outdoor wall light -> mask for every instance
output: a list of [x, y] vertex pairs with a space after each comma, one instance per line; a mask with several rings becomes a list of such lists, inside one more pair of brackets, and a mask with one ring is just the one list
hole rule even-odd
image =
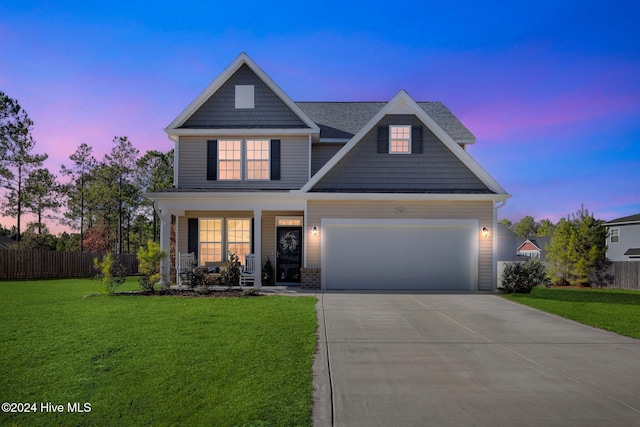
[[489, 229], [487, 227], [483, 227], [482, 229], [482, 233], [484, 237], [488, 237], [489, 233]]
[[312, 234], [313, 236], [317, 236], [318, 230], [317, 226], [313, 226], [312, 229]]

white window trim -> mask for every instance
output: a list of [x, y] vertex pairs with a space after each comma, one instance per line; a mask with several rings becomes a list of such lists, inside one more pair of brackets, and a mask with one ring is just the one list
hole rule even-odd
[[[221, 242], [220, 240], [221, 248], [221, 257], [224, 258], [225, 250], [225, 218], [217, 217], [203, 217], [198, 219], [198, 250], [201, 254], [201, 245], [204, 243], [218, 243], [214, 242], [202, 241], [201, 237], [202, 227], [201, 225], [202, 221], [220, 221], [221, 227]], [[202, 262], [202, 255], [198, 261], [199, 266], [204, 266], [206, 262]], [[211, 261], [212, 262], [223, 262], [222, 258], [221, 260]]]
[[[221, 222], [221, 257], [222, 259], [210, 262], [224, 262], [228, 261], [229, 241], [228, 231], [229, 229], [228, 224], [229, 220], [235, 220], [239, 221], [244, 220], [249, 222], [249, 250], [253, 243], [251, 230], [252, 226], [251, 222], [252, 218], [242, 217], [200, 217], [198, 224], [198, 249], [200, 252], [202, 243], [218, 243], [216, 242], [206, 242], [201, 240], [201, 221], [217, 220]], [[198, 264], [202, 267], [206, 264], [199, 259]], [[237, 254], [242, 261], [245, 254]], [[237, 241], [232, 243], [238, 243]]]
[[[219, 181], [228, 182], [238, 182], [243, 181], [243, 139], [222, 139], [218, 140], [217, 149], [218, 149], [217, 158], [217, 177]], [[237, 161], [239, 162], [240, 166], [240, 179], [233, 179], [221, 178], [221, 162], [230, 160], [223, 160], [220, 155], [222, 147], [222, 142], [240, 142], [240, 157]], [[234, 162], [237, 160], [233, 160]]]
[[[619, 243], [620, 241], [620, 228], [613, 228], [611, 229], [610, 238], [610, 242], [613, 243]], [[618, 240], [613, 241], [614, 237], [618, 238], [616, 239]], [[614, 235], [614, 231], [616, 232], [615, 237]]]
[[[217, 175], [218, 181], [227, 182], [241, 182], [245, 181], [254, 182], [266, 182], [271, 181], [271, 160], [272, 156], [271, 149], [271, 138], [246, 138], [242, 139], [222, 139], [218, 140], [217, 167]], [[247, 153], [247, 140], [256, 141], [267, 141], [268, 157], [266, 160], [268, 168], [267, 178], [252, 179], [248, 178], [248, 163], [249, 161]], [[240, 141], [240, 179], [229, 179], [221, 178], [221, 161], [223, 161], [220, 157], [221, 146], [222, 146], [221, 142], [225, 142], [228, 141]]]
[[[412, 154], [412, 125], [389, 125], [389, 154], [400, 155]], [[392, 128], [408, 128], [408, 151], [396, 151], [392, 150], [392, 141], [394, 140], [392, 137]]]
[[[276, 227], [303, 227], [304, 221], [304, 220], [303, 216], [277, 216], [276, 219]], [[282, 224], [281, 225], [280, 221], [286, 221], [289, 220], [293, 220], [301, 222], [298, 225]]]
[[[252, 229], [251, 218], [241, 217], [227, 217], [224, 221], [225, 226], [223, 232], [223, 237], [225, 241], [223, 247], [224, 251], [223, 256], [223, 261], [228, 261], [229, 243], [230, 245], [229, 234], [229, 229], [228, 225], [229, 221], [248, 221], [249, 225], [249, 242], [231, 242], [237, 244], [242, 244], [247, 243], [249, 246], [249, 252], [250, 254], [252, 243]], [[246, 254], [241, 254], [235, 253], [239, 258], [241, 263], [246, 263], [244, 258]]]
[[[271, 180], [271, 139], [257, 138], [252, 138], [243, 140], [244, 150], [244, 169], [246, 173], [245, 180], [254, 182], [257, 181], [261, 181], [265, 182]], [[249, 168], [248, 147], [247, 141], [267, 141], [267, 148], [268, 156], [266, 160], [267, 164], [267, 178], [252, 178], [252, 179], [248, 177], [249, 173]]]

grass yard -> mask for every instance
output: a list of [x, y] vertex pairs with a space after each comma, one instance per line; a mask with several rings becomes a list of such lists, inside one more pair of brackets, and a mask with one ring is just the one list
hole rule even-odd
[[549, 288], [535, 287], [530, 294], [513, 294], [505, 295], [506, 298], [585, 324], [635, 338], [640, 339], [640, 292], [636, 291], [581, 288]]
[[[126, 296], [84, 296], [97, 292], [99, 284], [88, 279], [0, 282], [0, 402], [36, 403], [36, 413], [0, 413], [0, 425], [203, 425], [232, 426], [311, 425], [312, 379], [312, 361], [316, 343], [315, 298], [299, 297], [191, 298]], [[47, 403], [64, 406], [62, 412], [44, 412]], [[121, 289], [137, 289], [137, 280], [131, 277]], [[69, 409], [86, 409], [85, 403], [90, 404], [90, 411], [70, 413]]]

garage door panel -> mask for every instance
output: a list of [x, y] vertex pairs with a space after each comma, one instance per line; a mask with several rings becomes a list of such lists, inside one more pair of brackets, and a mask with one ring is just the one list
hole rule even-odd
[[382, 222], [365, 224], [350, 223], [340, 224], [329, 224], [324, 227], [323, 273], [327, 289], [471, 289], [473, 282], [474, 265], [477, 258], [477, 247], [474, 243], [475, 229], [468, 224], [441, 224], [390, 223]]

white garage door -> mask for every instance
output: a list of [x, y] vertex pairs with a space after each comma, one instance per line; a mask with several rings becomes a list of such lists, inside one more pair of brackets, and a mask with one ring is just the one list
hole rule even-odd
[[378, 220], [322, 219], [322, 265], [323, 287], [327, 289], [392, 289], [477, 290], [478, 238], [478, 222], [474, 220]]

